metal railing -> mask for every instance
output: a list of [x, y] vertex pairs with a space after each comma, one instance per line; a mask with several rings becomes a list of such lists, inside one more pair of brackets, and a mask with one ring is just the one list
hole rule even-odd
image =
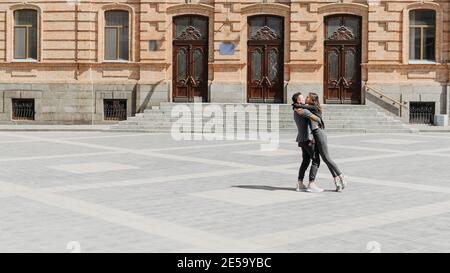
[[105, 99], [104, 102], [104, 119], [107, 120], [117, 121], [126, 120], [127, 118], [127, 110], [126, 108], [127, 102], [124, 98], [123, 100], [117, 99]]
[[17, 120], [34, 120], [35, 118], [35, 104], [34, 99], [13, 99], [12, 102], [12, 119]]
[[389, 104], [397, 108], [399, 112], [399, 116], [402, 117], [403, 109], [408, 110], [408, 107], [406, 102], [399, 101], [390, 97], [386, 95], [380, 91], [376, 89], [365, 84], [364, 87], [365, 92], [368, 93], [370, 92], [378, 98], [383, 100], [384, 102]]
[[435, 106], [435, 102], [410, 102], [410, 123], [417, 124], [433, 124], [434, 122]]

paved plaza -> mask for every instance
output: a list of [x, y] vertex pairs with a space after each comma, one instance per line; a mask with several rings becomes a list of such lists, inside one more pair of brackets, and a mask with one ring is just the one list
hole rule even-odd
[[322, 163], [319, 173], [318, 184], [329, 191], [319, 194], [295, 192], [296, 178], [301, 155], [294, 141], [295, 134], [283, 134], [277, 151], [262, 151], [260, 141], [174, 141], [169, 134], [158, 134], [106, 132], [0, 132], [0, 252], [7, 252], [450, 252], [450, 134], [440, 133], [400, 134], [329, 134], [330, 153], [349, 180], [349, 186], [343, 193], [336, 193], [328, 169]]

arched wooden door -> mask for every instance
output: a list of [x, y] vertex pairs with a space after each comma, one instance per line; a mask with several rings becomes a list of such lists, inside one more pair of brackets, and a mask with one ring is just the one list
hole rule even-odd
[[350, 15], [335, 15], [325, 18], [325, 34], [324, 57], [324, 102], [332, 104], [361, 104], [361, 17]]
[[173, 102], [194, 102], [194, 99], [197, 98], [204, 102], [208, 101], [207, 95], [208, 67], [208, 18], [200, 16], [182, 16], [174, 18], [173, 64]]
[[283, 103], [283, 45], [284, 21], [282, 17], [261, 15], [249, 18], [248, 60], [247, 63], [248, 68], [247, 83], [247, 92], [248, 102], [255, 103]]

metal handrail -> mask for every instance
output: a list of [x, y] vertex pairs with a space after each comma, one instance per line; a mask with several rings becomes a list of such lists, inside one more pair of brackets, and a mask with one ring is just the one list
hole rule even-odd
[[406, 109], [408, 109], [408, 108], [405, 104], [407, 103], [403, 103], [396, 100], [384, 94], [380, 91], [375, 89], [374, 88], [369, 86], [366, 84], [365, 85], [366, 93], [368, 89], [369, 90], [370, 90], [377, 94], [381, 99], [386, 98], [388, 100], [395, 106], [396, 104], [400, 106], [400, 108], [403, 107]]

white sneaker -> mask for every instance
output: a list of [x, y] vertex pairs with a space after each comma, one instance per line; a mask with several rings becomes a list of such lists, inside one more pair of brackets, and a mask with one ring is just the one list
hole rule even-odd
[[334, 181], [336, 188], [336, 192], [342, 192], [343, 188], [341, 183], [339, 179], [339, 177], [335, 177], [334, 180]]
[[306, 190], [308, 188], [302, 183], [304, 182], [299, 181], [298, 180], [297, 185], [296, 191], [298, 192], [302, 192]]
[[314, 183], [309, 183], [308, 188], [306, 190], [307, 192], [314, 193], [319, 193], [324, 191], [325, 190], [319, 187], [313, 182]]
[[339, 176], [342, 187], [342, 189], [345, 189], [347, 186], [347, 181], [345, 180], [343, 175], [341, 174], [340, 178]]
[[345, 181], [343, 176], [342, 175], [334, 178], [335, 181], [336, 189], [337, 192], [342, 192], [343, 188], [344, 190], [347, 185], [347, 182]]

